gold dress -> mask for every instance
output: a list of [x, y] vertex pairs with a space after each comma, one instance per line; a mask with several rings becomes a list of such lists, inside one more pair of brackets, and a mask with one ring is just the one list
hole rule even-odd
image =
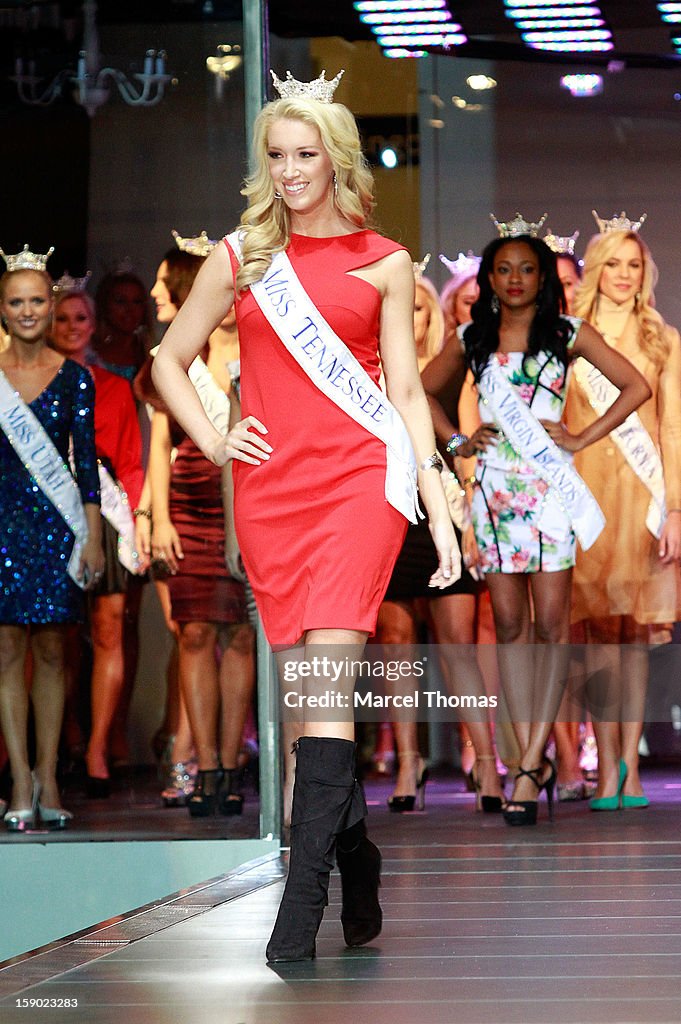
[[[659, 542], [644, 525], [651, 495], [621, 454], [610, 435], [575, 454], [575, 466], [598, 502], [606, 518], [605, 528], [589, 551], [578, 551], [572, 590], [572, 622], [611, 616], [629, 616], [642, 625], [669, 623], [681, 620], [681, 573], [677, 564], [662, 565], [658, 556]], [[655, 443], [663, 465], [667, 509], [681, 509], [681, 341], [675, 328], [665, 327], [665, 337], [671, 350], [662, 367], [656, 367], [638, 346], [639, 328], [633, 312], [633, 302], [619, 306], [601, 295], [595, 326], [613, 347], [632, 362], [649, 384], [653, 394], [637, 411], [643, 425]], [[585, 394], [572, 377], [567, 396], [565, 419], [570, 433], [578, 433], [597, 418]]]

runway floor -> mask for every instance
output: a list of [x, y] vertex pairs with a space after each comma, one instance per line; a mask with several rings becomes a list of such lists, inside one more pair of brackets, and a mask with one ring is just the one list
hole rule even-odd
[[339, 920], [340, 890], [337, 872], [333, 875], [329, 903], [318, 939], [316, 961], [267, 968], [263, 955], [282, 889], [285, 858], [261, 859], [221, 879], [69, 940], [0, 970], [0, 1022], [68, 1021], [103, 1024], [336, 1024], [354, 1018], [378, 1024], [676, 1024], [681, 1018], [681, 775], [677, 768], [647, 769], [644, 780], [653, 805], [648, 810], [595, 814], [583, 803], [558, 805], [555, 823], [549, 824], [543, 802], [537, 828], [511, 829], [496, 815], [474, 814], [472, 795], [464, 792], [459, 778], [440, 778], [428, 786], [426, 812], [399, 816], [387, 813], [387, 783], [367, 783], [372, 836], [382, 848], [384, 859], [382, 898], [385, 916], [383, 933], [371, 946], [351, 951], [344, 948]]

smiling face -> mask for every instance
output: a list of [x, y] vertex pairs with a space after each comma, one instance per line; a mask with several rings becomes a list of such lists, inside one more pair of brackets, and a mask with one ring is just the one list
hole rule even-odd
[[282, 118], [273, 122], [268, 133], [268, 165], [275, 192], [279, 194], [294, 219], [333, 208], [333, 165], [322, 143], [318, 129], [299, 120]]
[[599, 291], [612, 301], [619, 305], [631, 300], [640, 290], [642, 285], [644, 269], [642, 252], [640, 247], [634, 239], [628, 238], [622, 242], [603, 266], [599, 283]]
[[87, 303], [81, 296], [70, 296], [58, 302], [55, 311], [52, 333], [52, 344], [61, 354], [73, 358], [77, 358], [82, 355], [89, 346], [95, 327], [95, 323]]
[[164, 260], [159, 266], [155, 283], [150, 293], [156, 304], [156, 317], [159, 323], [170, 323], [174, 318], [178, 311], [177, 306], [172, 302], [169, 290], [166, 281], [169, 272], [168, 263]]
[[495, 254], [492, 271], [489, 275], [490, 284], [502, 304], [510, 309], [519, 310], [535, 304], [541, 285], [541, 278], [539, 260], [531, 246], [521, 241], [509, 241], [500, 247]]
[[51, 289], [45, 275], [31, 270], [18, 270], [6, 275], [0, 307], [0, 312], [6, 323], [7, 332], [11, 339], [26, 344], [32, 344], [43, 340], [49, 329], [52, 311], [52, 298]]

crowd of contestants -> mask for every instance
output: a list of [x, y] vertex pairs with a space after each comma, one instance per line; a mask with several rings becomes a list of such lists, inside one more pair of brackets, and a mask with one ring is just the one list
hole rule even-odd
[[[503, 717], [462, 713], [458, 724], [462, 770], [482, 812], [500, 813], [513, 826], [536, 822], [539, 796], [590, 800], [593, 810], [646, 807], [638, 758], [644, 715], [648, 666], [645, 644], [669, 641], [672, 624], [681, 618], [681, 350], [678, 333], [655, 310], [656, 269], [639, 227], [622, 216], [599, 224], [581, 262], [574, 256], [575, 238], [539, 237], [541, 224], [509, 221], [482, 253], [442, 259], [451, 276], [439, 295], [427, 276], [427, 262], [415, 264], [414, 330], [419, 368], [429, 399], [464, 570], [448, 589], [428, 589], [438, 559], [426, 523], [410, 527], [380, 612], [374, 642], [413, 645], [426, 635], [441, 646], [441, 676], [451, 693], [500, 694]], [[51, 281], [43, 259], [11, 261], [0, 281], [0, 371], [74, 473], [89, 530], [72, 575], [66, 569], [74, 538], [11, 443], [11, 416], [0, 423], [0, 725], [9, 785], [1, 808], [7, 829], [27, 832], [35, 823], [65, 829], [73, 816], [61, 803], [57, 765], [82, 757], [88, 797], [107, 799], [112, 767], [128, 759], [126, 725], [138, 661], [143, 586], [154, 585], [172, 641], [164, 709], [160, 708], [155, 753], [167, 766], [164, 805], [187, 806], [192, 817], [242, 812], [242, 768], [256, 741], [252, 715], [255, 680], [253, 603], [240, 559], [233, 523], [231, 468], [215, 467], [180, 428], [151, 383], [155, 331], [146, 285], [130, 270], [109, 273], [90, 298], [87, 279]], [[507, 382], [561, 450], [571, 454], [603, 517], [602, 529], [580, 547], [572, 529], [551, 531], [542, 515], [547, 484], [494, 418], [481, 387], [491, 366]], [[379, 725], [372, 738], [374, 771], [396, 774], [389, 809], [400, 813], [423, 805], [428, 772], [416, 722], [401, 721]], [[239, 343], [233, 311], [211, 335], [193, 379], [213, 423], [226, 433], [239, 416]], [[161, 329], [175, 319], [212, 244], [204, 237], [182, 240], [164, 255], [150, 293]], [[570, 716], [561, 705], [570, 640], [609, 658], [608, 714]], [[658, 477], [651, 485], [616, 431], [633, 417], [657, 455]], [[614, 391], [599, 406], [588, 367], [605, 377]], [[494, 645], [498, 658], [477, 658], [476, 645]]]

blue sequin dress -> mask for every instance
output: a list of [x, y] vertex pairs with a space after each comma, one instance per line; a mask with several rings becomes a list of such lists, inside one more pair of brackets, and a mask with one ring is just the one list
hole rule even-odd
[[[81, 621], [83, 611], [83, 594], [68, 574], [67, 568], [74, 540], [73, 535], [61, 516], [39, 488], [18, 457], [4, 433], [0, 429], [0, 624], [65, 623]], [[94, 437], [94, 383], [89, 372], [73, 361], [66, 359], [49, 384], [29, 405], [67, 465], [71, 436], [78, 485], [83, 503], [99, 504], [99, 489]]]

